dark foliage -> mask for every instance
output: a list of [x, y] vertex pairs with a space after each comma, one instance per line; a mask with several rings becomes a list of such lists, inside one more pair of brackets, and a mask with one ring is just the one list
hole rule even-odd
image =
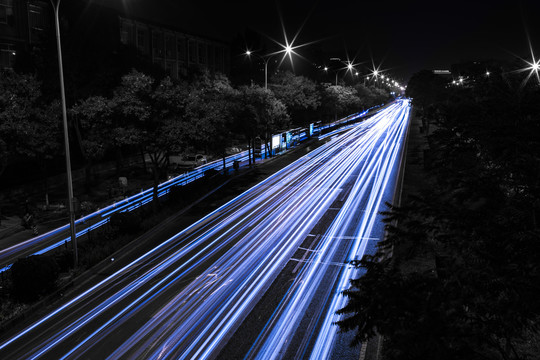
[[121, 212], [111, 215], [110, 220], [110, 227], [115, 231], [120, 234], [132, 234], [138, 232], [140, 228], [141, 217], [139, 215], [135, 210], [130, 212]]
[[[424, 72], [417, 76], [410, 91], [424, 124], [437, 124], [437, 129], [429, 135], [429, 173], [435, 185], [418, 197], [410, 198], [401, 208], [393, 207], [386, 214], [388, 238], [380, 243], [378, 253], [364, 258], [359, 265], [366, 270], [364, 276], [351, 281], [351, 288], [344, 293], [349, 299], [348, 305], [338, 312], [347, 316], [338, 324], [343, 331], [356, 330], [356, 343], [379, 333], [385, 337], [385, 359], [527, 359], [526, 351], [521, 351], [518, 344], [523, 343], [524, 335], [536, 334], [540, 305], [535, 295], [540, 289], [538, 208], [540, 201], [540, 110], [540, 88], [535, 84], [524, 85], [515, 72], [501, 72], [489, 80], [476, 81], [460, 88], [440, 86], [438, 80]], [[386, 257], [391, 249], [393, 258]]]
[[13, 295], [16, 300], [23, 302], [31, 302], [37, 300], [40, 296], [49, 292], [55, 288], [57, 279], [59, 274], [59, 268], [54, 258], [50, 256], [40, 255], [36, 255], [25, 258], [18, 259], [13, 265], [11, 269], [11, 274], [13, 286]]

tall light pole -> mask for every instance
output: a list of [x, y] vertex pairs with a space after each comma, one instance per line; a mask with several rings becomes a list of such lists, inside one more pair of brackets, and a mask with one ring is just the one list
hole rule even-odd
[[[336, 69], [335, 78], [335, 84], [337, 87], [338, 83], [338, 75], [341, 69], [342, 70], [351, 71], [352, 74], [353, 67], [352, 63], [348, 63], [346, 67], [345, 68], [341, 68], [337, 70]], [[325, 68], [325, 71], [327, 71], [327, 68]]]
[[[248, 56], [253, 56], [261, 59], [264, 63], [264, 71], [265, 79], [264, 86], [266, 90], [268, 87], [268, 64], [271, 58], [276, 55], [281, 53], [283, 52], [278, 52], [262, 56], [254, 53], [252, 51], [248, 50], [244, 53]], [[287, 54], [285, 55], [290, 55], [292, 51], [292, 50], [291, 46], [286, 46], [283, 51]]]
[[64, 81], [60, 34], [59, 19], [59, 12], [60, 0], [57, 1], [51, 0], [54, 11], [58, 58], [61, 97], [61, 101], [63, 121], [64, 138], [66, 165], [68, 193], [68, 199], [70, 223], [70, 228], [71, 240], [74, 252], [74, 266], [78, 266], [78, 257], [77, 242], [75, 228], [74, 213], [73, 194], [72, 175], [71, 170], [70, 153], [68, 131], [67, 114]]

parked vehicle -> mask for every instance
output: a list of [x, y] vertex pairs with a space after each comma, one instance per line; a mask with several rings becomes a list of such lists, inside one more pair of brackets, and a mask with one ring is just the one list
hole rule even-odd
[[191, 169], [207, 163], [207, 159], [205, 155], [199, 154], [194, 155], [174, 156], [170, 156], [169, 160], [171, 165], [175, 165], [182, 168], [187, 168]]
[[233, 147], [229, 147], [225, 149], [226, 156], [227, 155], [233, 155], [238, 153], [242, 151], [240, 147], [235, 146]]

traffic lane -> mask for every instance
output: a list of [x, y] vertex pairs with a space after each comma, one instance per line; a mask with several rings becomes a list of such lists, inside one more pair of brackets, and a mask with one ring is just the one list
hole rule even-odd
[[[233, 286], [232, 288], [234, 288]], [[248, 266], [248, 268], [249, 268], [249, 267]]]
[[123, 286], [121, 284], [123, 283], [119, 282], [120, 286]]
[[[299, 344], [295, 344], [298, 346], [290, 346], [290, 348], [298, 349], [303, 348], [305, 348], [305, 345], [302, 345], [307, 343], [308, 342], [304, 341], [306, 339], [304, 336], [303, 340], [299, 342]], [[259, 357], [260, 354], [256, 351], [260, 350], [258, 348], [254, 348], [255, 346], [251, 348], [251, 353], [255, 355], [252, 356], [257, 357]], [[342, 263], [339, 258], [340, 257], [336, 258], [338, 266], [343, 264]], [[344, 257], [342, 256], [346, 257], [343, 252], [346, 247], [341, 249], [342, 253], [341, 256]], [[294, 323], [296, 322], [294, 320], [289, 320], [287, 324]], [[271, 350], [275, 348], [279, 348], [279, 346], [270, 346]], [[263, 334], [262, 334], [258, 337], [265, 339], [263, 338], [267, 335]], [[314, 322], [310, 321], [310, 325], [309, 327], [313, 328], [313, 323]], [[289, 302], [290, 294], [290, 293], [288, 293], [287, 297], [289, 298], [287, 299]], [[290, 342], [291, 339], [288, 338], [284, 341]], [[230, 350], [231, 346], [229, 346], [227, 350], [225, 351]], [[347, 237], [347, 233], [345, 233], [345, 240]], [[282, 297], [278, 297], [279, 299], [284, 298]], [[317, 263], [320, 263], [321, 259], [320, 261], [317, 261]], [[301, 281], [297, 284], [302, 283], [302, 281]], [[275, 317], [277, 317], [277, 316], [274, 312]], [[327, 279], [327, 277], [324, 277], [324, 279]], [[328, 258], [331, 260], [331, 257]], [[307, 280], [303, 282], [305, 283]], [[307, 330], [308, 332], [311, 330]], [[296, 289], [293, 290], [296, 291]], [[280, 277], [282, 276], [281, 274]], [[313, 308], [312, 306], [311, 309]]]
[[[322, 240], [321, 236], [334, 220], [349, 192], [355, 179], [359, 176], [358, 169], [350, 174], [350, 180], [347, 185], [343, 185], [341, 194], [333, 203], [324, 216], [324, 220], [317, 224], [286, 266], [263, 299], [249, 316], [228, 345], [217, 358], [229, 358], [244, 357], [249, 349], [252, 358], [258, 357], [257, 340], [261, 342], [265, 340], [263, 325], [269, 321], [271, 313], [275, 319], [279, 313], [274, 311], [281, 304], [278, 299], [288, 298], [304, 280], [301, 274], [308, 264], [315, 260], [315, 254], [320, 251]], [[346, 254], [347, 245], [343, 243], [345, 247], [342, 249], [341, 256], [329, 260], [331, 267], [338, 268], [343, 265]], [[324, 261], [317, 258], [317, 262]], [[298, 271], [301, 264], [302, 270]], [[365, 162], [361, 161], [358, 166]]]
[[[247, 266], [245, 267], [249, 269], [250, 268], [254, 268], [251, 266]], [[265, 252], [266, 252], [266, 250], [262, 251]], [[267, 243], [272, 244], [270, 242]], [[231, 288], [235, 288], [237, 287], [233, 287]], [[243, 250], [242, 252], [244, 252]], [[244, 263], [245, 265], [245, 262]]]

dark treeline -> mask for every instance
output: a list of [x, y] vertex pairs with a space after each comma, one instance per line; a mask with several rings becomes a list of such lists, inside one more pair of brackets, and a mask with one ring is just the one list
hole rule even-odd
[[[354, 86], [319, 84], [305, 77], [287, 72], [278, 72], [271, 78], [268, 90], [256, 85], [235, 87], [225, 75], [198, 70], [188, 78], [178, 80], [156, 73], [132, 69], [115, 81], [108, 79], [107, 84], [117, 84], [110, 88], [104, 87], [102, 82], [92, 91], [86, 87], [79, 97], [68, 96], [68, 119], [74, 167], [85, 167], [88, 187], [93, 183], [92, 168], [98, 162], [114, 159], [120, 172], [125, 156], [141, 155], [152, 169], [156, 183], [166, 175], [169, 154], [184, 154], [196, 151], [218, 158], [223, 157], [230, 146], [252, 147], [255, 137], [268, 142], [273, 133], [319, 121], [328, 121], [385, 102], [389, 99], [389, 90], [363, 86], [360, 82]], [[59, 173], [63, 171], [63, 136], [60, 104], [49, 90], [55, 87], [44, 83], [52, 80], [40, 75], [4, 71], [0, 76], [0, 183], [10, 185], [3, 173], [11, 167], [10, 178], [20, 184], [20, 164], [33, 169], [32, 173], [22, 175], [38, 179], [52, 175], [48, 169], [52, 163], [58, 164]], [[67, 80], [69, 89], [78, 87], [71, 76]]]
[[[384, 337], [384, 359], [537, 359], [540, 352], [540, 337], [538, 333], [540, 266], [540, 89], [538, 76], [533, 73], [530, 78], [514, 64], [501, 64], [490, 71], [464, 72], [464, 76], [453, 83], [427, 71], [417, 73], [409, 82], [407, 95], [413, 99], [413, 113], [420, 118], [429, 143], [424, 159], [429, 186], [412, 196], [399, 207], [392, 207], [386, 214], [388, 238], [380, 243], [376, 255], [364, 257], [360, 265], [366, 272], [362, 277], [351, 281], [351, 287], [346, 293], [350, 302], [340, 312], [346, 316], [339, 324], [342, 330], [355, 330], [357, 342], [379, 333]], [[393, 257], [386, 256], [389, 249], [393, 249]]]

